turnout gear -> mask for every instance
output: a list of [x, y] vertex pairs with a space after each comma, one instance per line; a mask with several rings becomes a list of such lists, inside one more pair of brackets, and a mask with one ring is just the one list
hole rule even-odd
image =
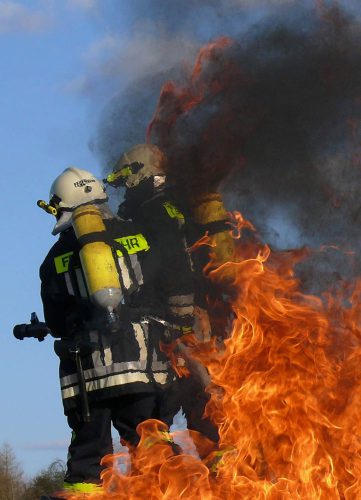
[[[194, 322], [194, 280], [191, 257], [188, 251], [185, 232], [185, 216], [172, 197], [172, 193], [164, 183], [165, 179], [164, 172], [166, 157], [156, 146], [149, 144], [140, 144], [132, 148], [121, 156], [114, 170], [118, 172], [127, 165], [134, 164], [143, 164], [142, 169], [138, 171], [136, 177], [127, 178], [125, 185], [126, 189], [124, 202], [119, 206], [118, 214], [122, 219], [132, 220], [139, 225], [140, 229], [151, 245], [162, 249], [162, 260], [164, 269], [168, 269], [171, 273], [163, 278], [160, 286], [164, 288], [163, 294], [167, 308], [167, 321], [175, 326], [179, 331], [184, 327], [192, 327]], [[175, 275], [173, 270], [183, 270]]]
[[[190, 256], [188, 248], [204, 234], [189, 216], [189, 210], [184, 204], [180, 204], [174, 190], [164, 182], [160, 186], [155, 180], [159, 170], [158, 163], [149, 169], [154, 174], [144, 179], [135, 187], [131, 187], [126, 190], [124, 202], [119, 207], [118, 213], [122, 218], [130, 219], [139, 224], [142, 231], [151, 244], [163, 246], [171, 249], [172, 257], [172, 262], [167, 263], [166, 268], [173, 268], [172, 280], [176, 279], [183, 294], [168, 299], [174, 313], [173, 321], [182, 327], [193, 326], [194, 320], [194, 303], [205, 305], [202, 281], [204, 280], [200, 264], [194, 263]], [[178, 347], [175, 351], [172, 346], [165, 346], [164, 351], [173, 350], [172, 359], [176, 372], [182, 377], [177, 380], [178, 392], [178, 409], [182, 406], [187, 418], [188, 428], [202, 432], [214, 441], [218, 441], [218, 433], [216, 428], [209, 419], [202, 419], [205, 405], [210, 396], [205, 392], [205, 386], [209, 380], [207, 370], [194, 360], [191, 360], [182, 342], [177, 342]], [[123, 165], [123, 158], [130, 157], [133, 162], [141, 162], [142, 145], [133, 148], [119, 160], [118, 165]], [[202, 330], [206, 329], [206, 320], [202, 317]], [[187, 269], [187, 273], [183, 274], [178, 272], [178, 268]], [[189, 369], [192, 373], [188, 378], [181, 375], [185, 373], [189, 373]], [[186, 358], [185, 367], [178, 365]], [[198, 288], [195, 297], [193, 292]], [[208, 330], [204, 335], [210, 335]], [[196, 408], [192, 407], [191, 400]]]
[[[175, 204], [167, 190], [155, 189], [153, 184], [149, 178], [136, 188], [127, 190], [124, 203], [119, 207], [118, 215], [123, 218], [132, 220], [137, 223], [150, 245], [163, 249], [162, 258], [164, 268], [170, 271], [169, 276], [164, 276], [162, 286], [169, 292], [163, 293], [166, 297], [168, 321], [180, 327], [192, 327], [194, 322], [194, 279], [192, 263], [188, 249], [184, 231], [185, 217]], [[174, 290], [178, 291], [174, 295]]]
[[[172, 326], [178, 313], [178, 303], [174, 299], [190, 289], [178, 283], [167, 266], [171, 262], [170, 249], [150, 241], [135, 223], [114, 217], [105, 203], [106, 195], [101, 198], [98, 189], [88, 190], [78, 197], [68, 196], [64, 185], [60, 183], [63, 190], [61, 199], [56, 201], [59, 212], [68, 208], [73, 216], [69, 225], [61, 225], [59, 238], [49, 252], [40, 268], [41, 292], [46, 323], [56, 339], [54, 349], [60, 360], [60, 381], [64, 410], [70, 426], [76, 433], [71, 445], [66, 479], [70, 484], [99, 482], [101, 452], [109, 452], [111, 440], [110, 427], [111, 423], [133, 444], [137, 443], [136, 425], [146, 418], [160, 418], [169, 424], [175, 408], [165, 404], [165, 398], [174, 385], [175, 375], [159, 344], [172, 341], [179, 332]], [[91, 276], [97, 269], [99, 242], [111, 249], [103, 259], [109, 263], [113, 258], [121, 294], [112, 305], [117, 320], [110, 324], [94, 295], [98, 290], [115, 288], [112, 283], [102, 281], [108, 273], [101, 271], [98, 277]], [[91, 447], [92, 431], [97, 432], [98, 453]], [[73, 195], [74, 176], [66, 175]], [[70, 206], [60, 206], [62, 200]], [[182, 276], [184, 269], [180, 266], [179, 272]], [[84, 183], [83, 188], [94, 183]], [[83, 255], [85, 248], [90, 255]]]
[[98, 483], [102, 467], [100, 463], [102, 458], [113, 451], [110, 429], [111, 423], [125, 441], [132, 446], [137, 446], [139, 439], [136, 429], [137, 425], [143, 421], [152, 418], [160, 420], [169, 426], [172, 424], [176, 401], [171, 391], [163, 391], [132, 394], [125, 395], [118, 399], [97, 402], [91, 405], [91, 419], [89, 423], [83, 423], [81, 415], [78, 411], [71, 412], [68, 416], [68, 423], [72, 431], [72, 439], [69, 449], [68, 471], [64, 479], [70, 485], [83, 482], [85, 476], [94, 483]]
[[[69, 354], [69, 343], [80, 346], [87, 394], [90, 402], [117, 396], [126, 393], [155, 391], [157, 387], [167, 387], [173, 379], [167, 359], [160, 351], [159, 340], [165, 340], [168, 334], [163, 325], [147, 318], [147, 311], [140, 308], [148, 296], [151, 310], [163, 317], [166, 309], [152, 283], [158, 261], [161, 265], [161, 256], [150, 255], [151, 250], [143, 250], [132, 235], [140, 234], [133, 223], [110, 220], [105, 221], [108, 233], [112, 238], [116, 247], [116, 239], [129, 242], [135, 252], [126, 259], [124, 255], [118, 256], [118, 263], [122, 273], [127, 279], [122, 282], [126, 299], [116, 310], [119, 319], [117, 331], [108, 328], [106, 320], [99, 309], [95, 308], [89, 299], [79, 257], [79, 243], [72, 229], [63, 233], [50, 251], [41, 267], [42, 297], [46, 322], [53, 335], [61, 339], [56, 345], [57, 353], [60, 357], [60, 373], [62, 394], [65, 412], [78, 406], [79, 382], [75, 360]], [[142, 272], [141, 261], [144, 268], [151, 267], [144, 277]], [[140, 283], [144, 283], [147, 289], [142, 289]]]

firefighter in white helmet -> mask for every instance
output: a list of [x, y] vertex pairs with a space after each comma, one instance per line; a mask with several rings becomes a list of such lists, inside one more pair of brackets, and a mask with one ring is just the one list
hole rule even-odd
[[[93, 174], [75, 167], [69, 167], [55, 179], [51, 186], [49, 197], [50, 199], [49, 206], [56, 208], [57, 212], [56, 217], [57, 221], [51, 234], [55, 235], [60, 233], [71, 227], [72, 221], [72, 213], [76, 207], [89, 203], [102, 205], [109, 200], [105, 190], [104, 186]], [[109, 208], [107, 213], [110, 214]]]
[[[122, 186], [126, 188], [123, 202], [119, 207], [118, 215], [138, 223], [149, 241], [170, 249], [169, 255], [170, 261], [165, 264], [167, 268], [173, 269], [172, 279], [178, 283], [180, 294], [169, 298], [174, 305], [175, 317], [172, 319], [184, 328], [194, 329], [194, 322], [189, 324], [189, 311], [192, 306], [202, 330], [196, 332], [202, 340], [210, 340], [210, 326], [203, 302], [204, 295], [201, 289], [203, 285], [202, 269], [196, 270], [188, 248], [201, 236], [198, 228], [193, 222], [186, 204], [182, 203], [173, 186], [169, 186], [166, 181], [167, 158], [157, 146], [150, 144], [141, 144], [133, 147], [121, 156], [110, 175], [104, 180], [114, 187]], [[201, 432], [216, 443], [219, 438], [217, 429], [208, 418], [203, 418], [204, 407], [210, 396], [205, 391], [205, 387], [210, 381], [207, 371], [198, 363], [194, 363], [189, 357], [188, 366], [192, 372], [190, 377], [182, 377], [179, 381], [179, 403], [187, 417], [188, 428]], [[189, 290], [190, 276], [193, 282], [193, 290]], [[178, 269], [188, 269], [187, 273], [180, 273]]]
[[[102, 456], [112, 452], [111, 423], [126, 442], [136, 445], [139, 438], [135, 429], [140, 422], [148, 418], [156, 418], [170, 425], [175, 409], [170, 403], [175, 377], [167, 358], [161, 349], [160, 342], [172, 341], [173, 330], [167, 326], [172, 318], [171, 302], [165, 296], [178, 294], [177, 285], [163, 280], [169, 273], [162, 259], [162, 249], [150, 243], [134, 223], [114, 217], [109, 208], [103, 184], [91, 172], [72, 167], [65, 170], [54, 182], [50, 191], [50, 202], [37, 202], [40, 206], [57, 217], [53, 233], [61, 235], [49, 252], [40, 268], [41, 292], [46, 322], [56, 340], [55, 350], [60, 359], [60, 383], [65, 415], [73, 432], [64, 487], [69, 492], [93, 492], [99, 488]], [[101, 298], [95, 293], [103, 291]]]

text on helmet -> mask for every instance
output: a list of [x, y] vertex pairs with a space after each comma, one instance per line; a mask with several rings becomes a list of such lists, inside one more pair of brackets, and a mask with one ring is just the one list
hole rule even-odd
[[88, 184], [96, 182], [96, 180], [94, 179], [84, 179], [74, 182], [74, 187], [83, 187]]

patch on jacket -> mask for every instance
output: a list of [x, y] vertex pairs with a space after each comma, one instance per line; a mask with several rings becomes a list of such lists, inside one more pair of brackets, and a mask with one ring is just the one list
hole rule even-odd
[[171, 218], [175, 218], [180, 219], [184, 221], [185, 218], [181, 211], [174, 205], [173, 204], [169, 202], [162, 203], [165, 208], [168, 214]]
[[[126, 250], [129, 255], [131, 255], [141, 251], [148, 251], [150, 247], [145, 237], [141, 233], [137, 233], [139, 234], [124, 236], [119, 238], [115, 238], [114, 241], [120, 243]], [[69, 267], [70, 259], [74, 253], [73, 251], [67, 252], [54, 258], [55, 267], [57, 274], [61, 274], [69, 271]], [[121, 250], [117, 249], [116, 251], [118, 256], [122, 256]]]

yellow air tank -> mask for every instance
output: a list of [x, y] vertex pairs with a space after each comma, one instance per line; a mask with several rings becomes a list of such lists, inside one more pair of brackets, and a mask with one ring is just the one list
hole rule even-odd
[[[222, 198], [220, 194], [216, 192], [208, 193], [194, 200], [193, 213], [193, 218], [198, 224], [216, 228], [217, 224], [229, 220], [227, 212], [224, 206]], [[216, 257], [216, 262], [214, 263], [219, 265], [233, 259], [235, 248], [234, 240], [231, 234], [231, 228], [228, 229], [214, 230], [211, 235], [212, 239], [216, 245], [212, 250]]]
[[88, 204], [81, 206], [75, 209], [72, 216], [72, 224], [77, 238], [80, 244], [81, 248], [79, 255], [90, 299], [98, 307], [106, 311], [109, 322], [113, 322], [117, 319], [114, 311], [122, 299], [122, 293], [119, 275], [116, 266], [112, 249], [104, 240], [102, 232], [105, 236], [106, 227], [102, 218], [100, 210], [97, 206]]

